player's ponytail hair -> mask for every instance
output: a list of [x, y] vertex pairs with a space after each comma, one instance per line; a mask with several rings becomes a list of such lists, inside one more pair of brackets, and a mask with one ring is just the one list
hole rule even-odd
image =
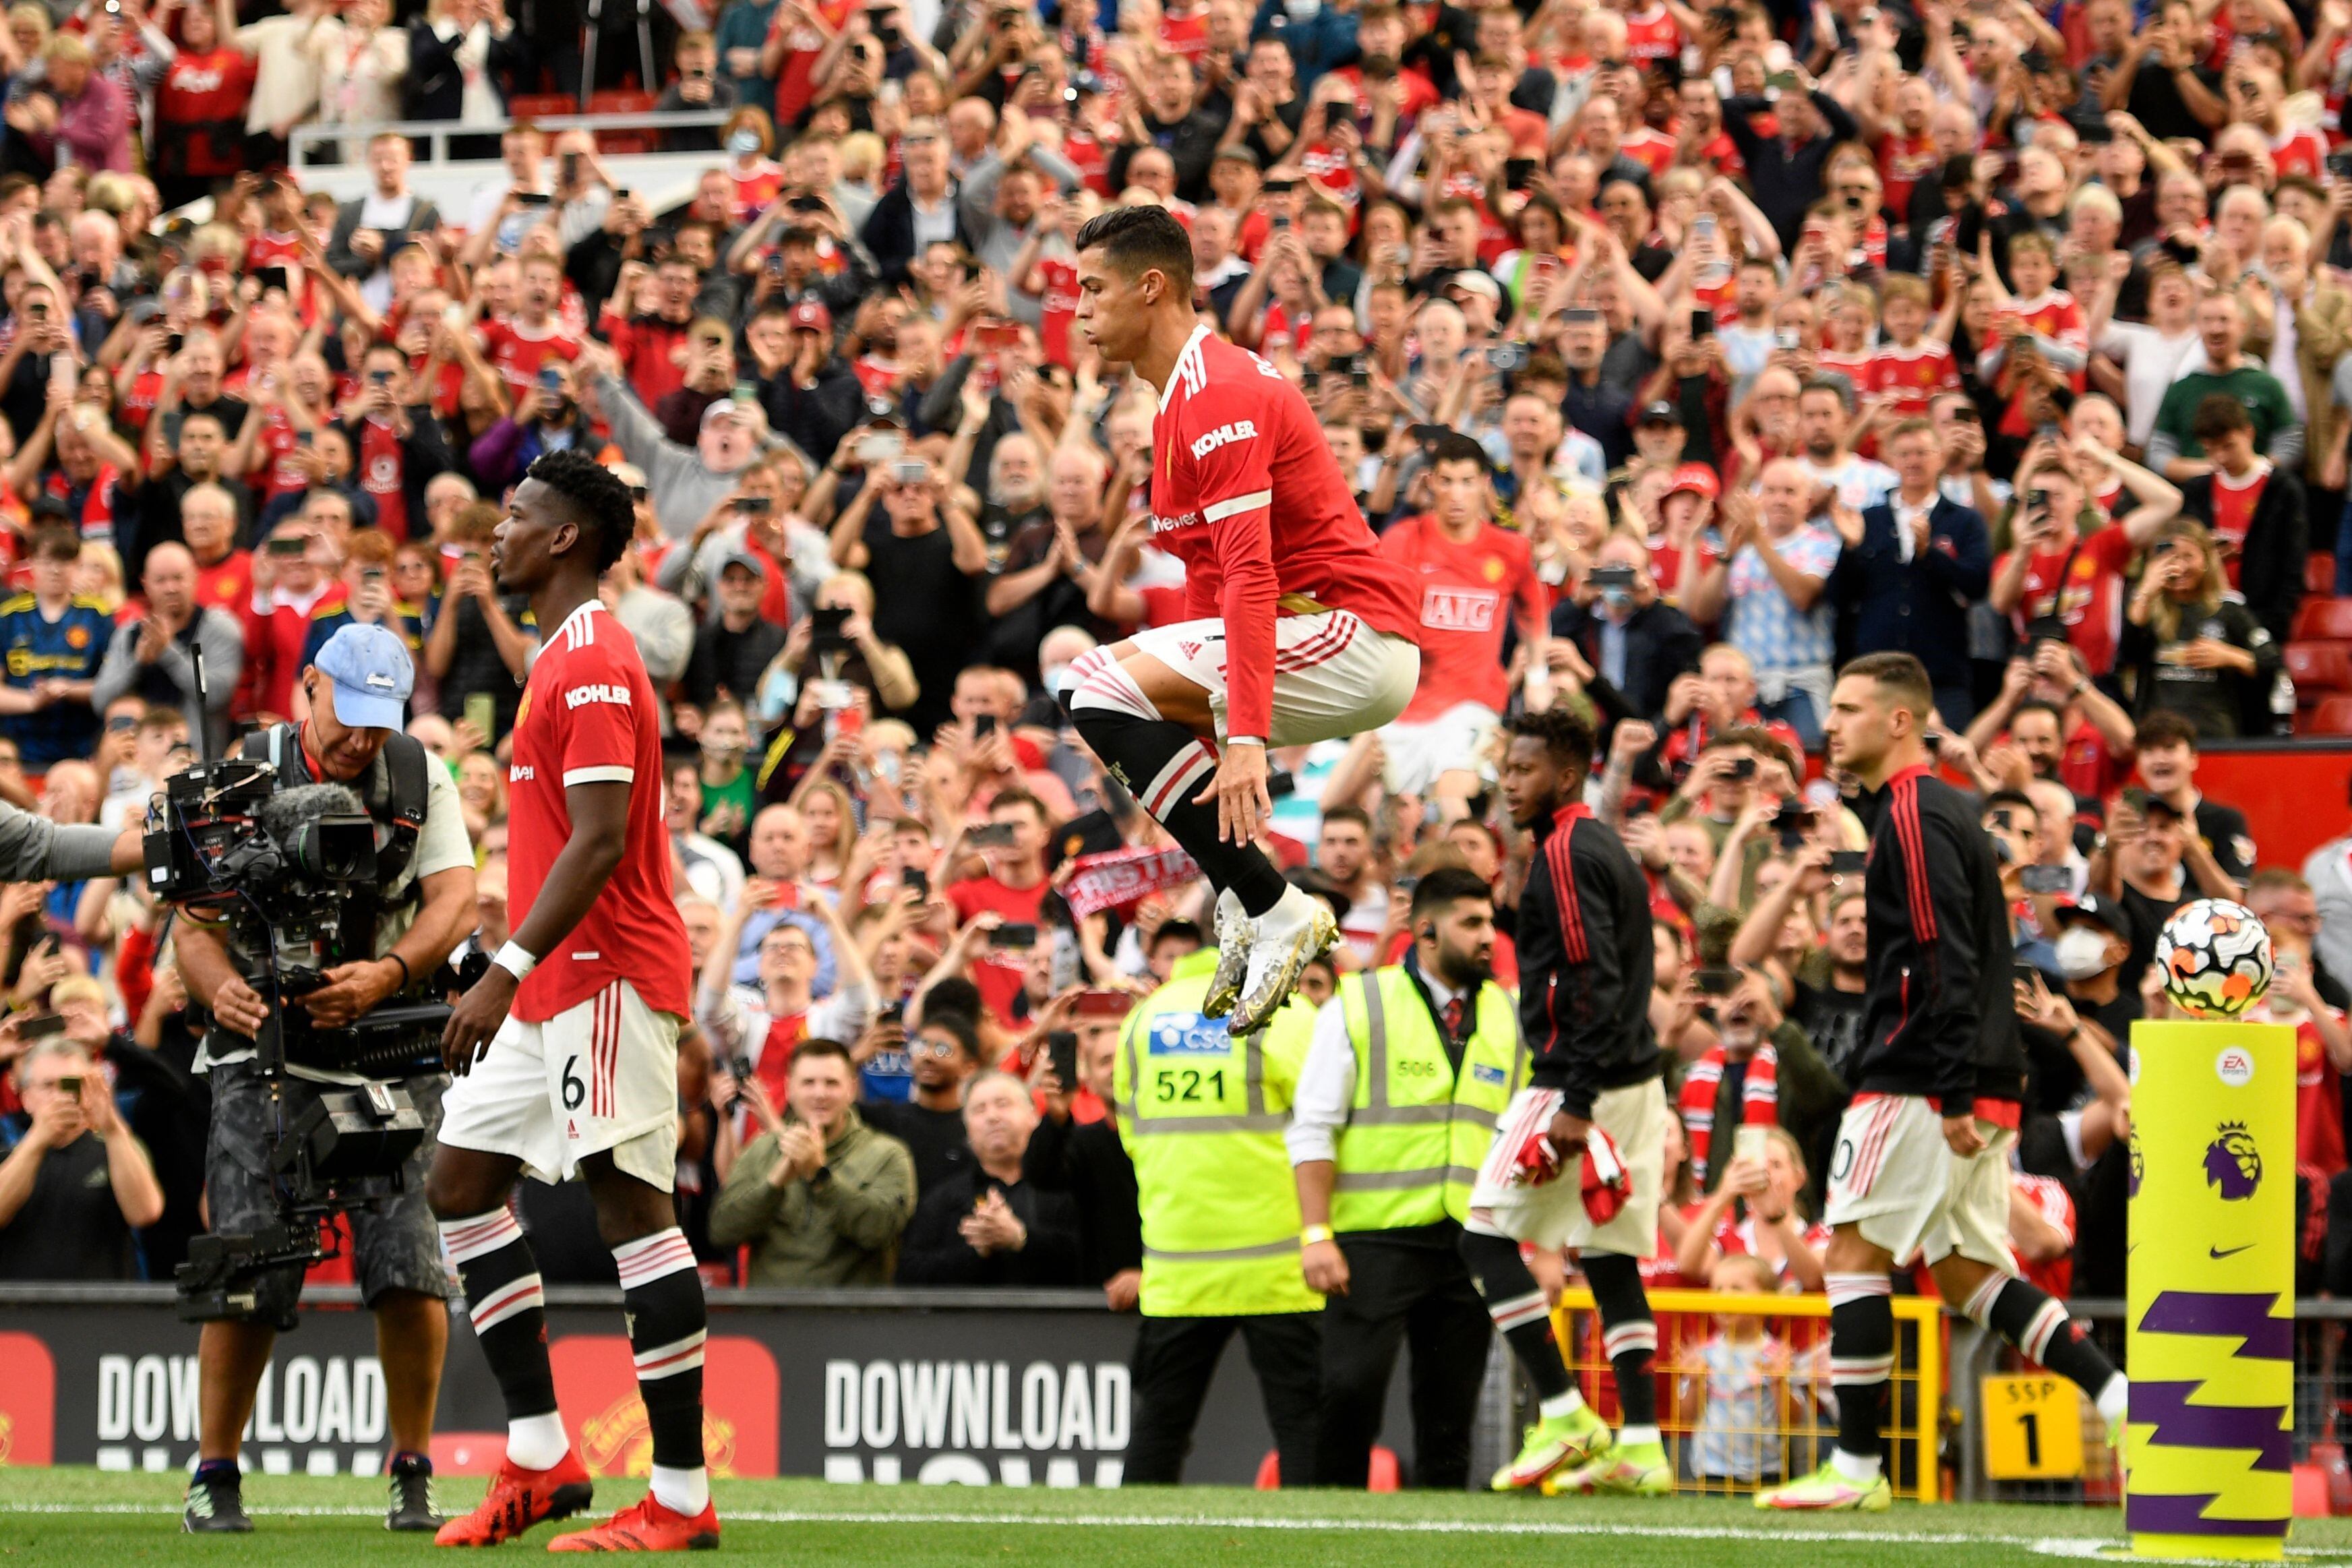
[[1193, 263], [1191, 239], [1181, 224], [1162, 207], [1136, 205], [1109, 208], [1087, 222], [1078, 232], [1075, 247], [1080, 253], [1101, 247], [1109, 263], [1130, 280], [1148, 270], [1158, 269], [1167, 278], [1174, 297], [1189, 302], [1193, 292]]

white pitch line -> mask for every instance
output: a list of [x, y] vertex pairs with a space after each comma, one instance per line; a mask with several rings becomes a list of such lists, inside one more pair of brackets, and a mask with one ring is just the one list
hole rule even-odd
[[[2122, 1546], [2122, 1542], [2104, 1537], [2035, 1537], [1943, 1531], [1791, 1529], [1560, 1521], [1404, 1520], [1339, 1517], [1234, 1516], [1194, 1514], [1039, 1514], [925, 1510], [902, 1513], [797, 1510], [730, 1510], [722, 1522], [794, 1524], [909, 1525], [938, 1524], [1100, 1528], [1202, 1529], [1629, 1538], [1772, 1543], [1815, 1542], [1965, 1548], [2008, 1546], [2055, 1556], [2088, 1557]], [[174, 1510], [167, 1507], [124, 1503], [0, 1502], [0, 1514], [169, 1517]], [[264, 1516], [325, 1518], [375, 1518], [381, 1510], [368, 1506], [257, 1506], [249, 1510]], [[2287, 1555], [2313, 1568], [2352, 1568], [2352, 1563], [2320, 1557], [2307, 1549], [2288, 1548]], [[2242, 1568], [2242, 1562], [2198, 1557], [2144, 1560]]]

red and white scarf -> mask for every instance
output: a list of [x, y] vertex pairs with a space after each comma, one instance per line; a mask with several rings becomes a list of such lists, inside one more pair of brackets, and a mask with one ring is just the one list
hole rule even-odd
[[[1680, 1091], [1680, 1105], [1695, 1177], [1702, 1185], [1706, 1180], [1717, 1100], [1727, 1058], [1726, 1049], [1717, 1045], [1690, 1067]], [[1740, 1120], [1744, 1124], [1769, 1126], [1777, 1123], [1777, 1054], [1770, 1042], [1760, 1042], [1748, 1063], [1742, 1089]]]

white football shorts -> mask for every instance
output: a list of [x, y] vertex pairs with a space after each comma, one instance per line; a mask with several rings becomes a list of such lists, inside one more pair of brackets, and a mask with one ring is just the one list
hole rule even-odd
[[1596, 1225], [1584, 1205], [1580, 1187], [1580, 1163], [1564, 1169], [1559, 1178], [1537, 1186], [1517, 1183], [1518, 1150], [1548, 1126], [1559, 1107], [1559, 1090], [1528, 1087], [1518, 1090], [1502, 1114], [1470, 1199], [1470, 1228], [1510, 1237], [1548, 1250], [1568, 1247], [1639, 1258], [1650, 1256], [1657, 1247], [1657, 1213], [1663, 1184], [1666, 1103], [1662, 1078], [1602, 1092], [1594, 1100], [1592, 1123], [1609, 1134], [1627, 1169], [1631, 1191], [1625, 1204], [1607, 1223]]
[[[1374, 631], [1349, 611], [1325, 609], [1314, 613], [1278, 615], [1276, 623], [1276, 652], [1270, 733], [1263, 738], [1271, 748], [1346, 738], [1389, 724], [1412, 697], [1419, 675], [1420, 648], [1402, 638]], [[1227, 734], [1226, 630], [1221, 618], [1182, 622], [1139, 630], [1125, 640], [1207, 691], [1218, 736]]]
[[665, 1192], [673, 1191], [676, 1174], [678, 1018], [647, 1007], [628, 980], [615, 980], [587, 1000], [541, 1024], [509, 1018], [467, 1075], [454, 1079], [445, 1097], [441, 1142], [463, 1148], [518, 1157], [530, 1175], [550, 1184], [573, 1179], [583, 1158], [609, 1149], [618, 1168]]

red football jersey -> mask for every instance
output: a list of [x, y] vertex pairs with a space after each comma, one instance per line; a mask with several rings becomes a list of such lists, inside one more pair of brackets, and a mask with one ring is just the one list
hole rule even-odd
[[1072, 363], [1068, 338], [1078, 300], [1076, 263], [1069, 258], [1057, 256], [1042, 258], [1035, 266], [1042, 276], [1040, 342], [1046, 360], [1067, 368]]
[[1890, 342], [1882, 342], [1872, 357], [1864, 390], [1892, 397], [1891, 413], [1897, 416], [1925, 416], [1934, 397], [1943, 392], [1958, 390], [1960, 384], [1956, 359], [1946, 343], [1924, 337], [1908, 348]]
[[1508, 701], [1509, 687], [1501, 654], [1509, 607], [1516, 606], [1524, 624], [1544, 626], [1548, 616], [1546, 588], [1535, 572], [1527, 539], [1487, 522], [1467, 543], [1449, 540], [1433, 514], [1424, 514], [1395, 523], [1380, 538], [1381, 553], [1417, 577], [1422, 598], [1417, 637], [1423, 656], [1416, 692], [1400, 718], [1408, 722], [1425, 722], [1463, 703], [1475, 703], [1499, 714]]
[[[2036, 552], [2028, 564], [2022, 599], [2011, 617], [2019, 637], [2024, 637], [2030, 620], [2055, 615], [2067, 626], [2069, 645], [2081, 656], [2094, 678], [2111, 670], [2120, 633], [2123, 601], [2123, 572], [2134, 551], [2120, 527], [2107, 527], [2080, 540], [2074, 551]], [[2011, 552], [2004, 552], [1995, 563], [1995, 576], [2002, 571]]]
[[627, 979], [648, 1007], [682, 1017], [689, 1016], [690, 958], [685, 930], [675, 905], [662, 786], [662, 760], [655, 695], [635, 644], [596, 598], [576, 608], [544, 641], [517, 711], [509, 779], [509, 904], [527, 913], [572, 830], [564, 791], [575, 783], [622, 782], [631, 785], [622, 858], [584, 917], [519, 987], [511, 1013], [521, 1021], [540, 1024], [587, 1000], [615, 980]]
[[2332, 1175], [2347, 1167], [2341, 1078], [2328, 1057], [2315, 1021], [2306, 1016], [2295, 1024], [2297, 1060], [2297, 1163]]
[[2234, 478], [2216, 467], [2212, 474], [2213, 535], [2224, 551], [2224, 568], [2230, 588], [2240, 589], [2243, 546], [2255, 511], [2265, 490], [2272, 468], [2267, 459], [2256, 458], [2245, 477]]
[[1204, 323], [1189, 339], [1162, 393], [1151, 438], [1156, 461], [1150, 489], [1154, 543], [1185, 563], [1187, 616], [1223, 620], [1228, 649], [1228, 733], [1263, 738], [1270, 722], [1276, 658], [1275, 620], [1285, 595], [1305, 595], [1325, 607], [1351, 611], [1373, 630], [1412, 640], [1419, 633], [1415, 585], [1375, 548], [1376, 541], [1304, 397], [1266, 361], [1213, 336]]
[[1625, 15], [1627, 57], [1645, 67], [1670, 58], [1679, 58], [1682, 48], [1682, 34], [1672, 13], [1664, 5], [1654, 5], [1646, 11]]
[[581, 342], [552, 319], [543, 328], [531, 329], [515, 318], [488, 321], [479, 324], [480, 340], [490, 362], [509, 386], [519, 389], [532, 383], [543, 363], [550, 358], [576, 362], [581, 353]]

